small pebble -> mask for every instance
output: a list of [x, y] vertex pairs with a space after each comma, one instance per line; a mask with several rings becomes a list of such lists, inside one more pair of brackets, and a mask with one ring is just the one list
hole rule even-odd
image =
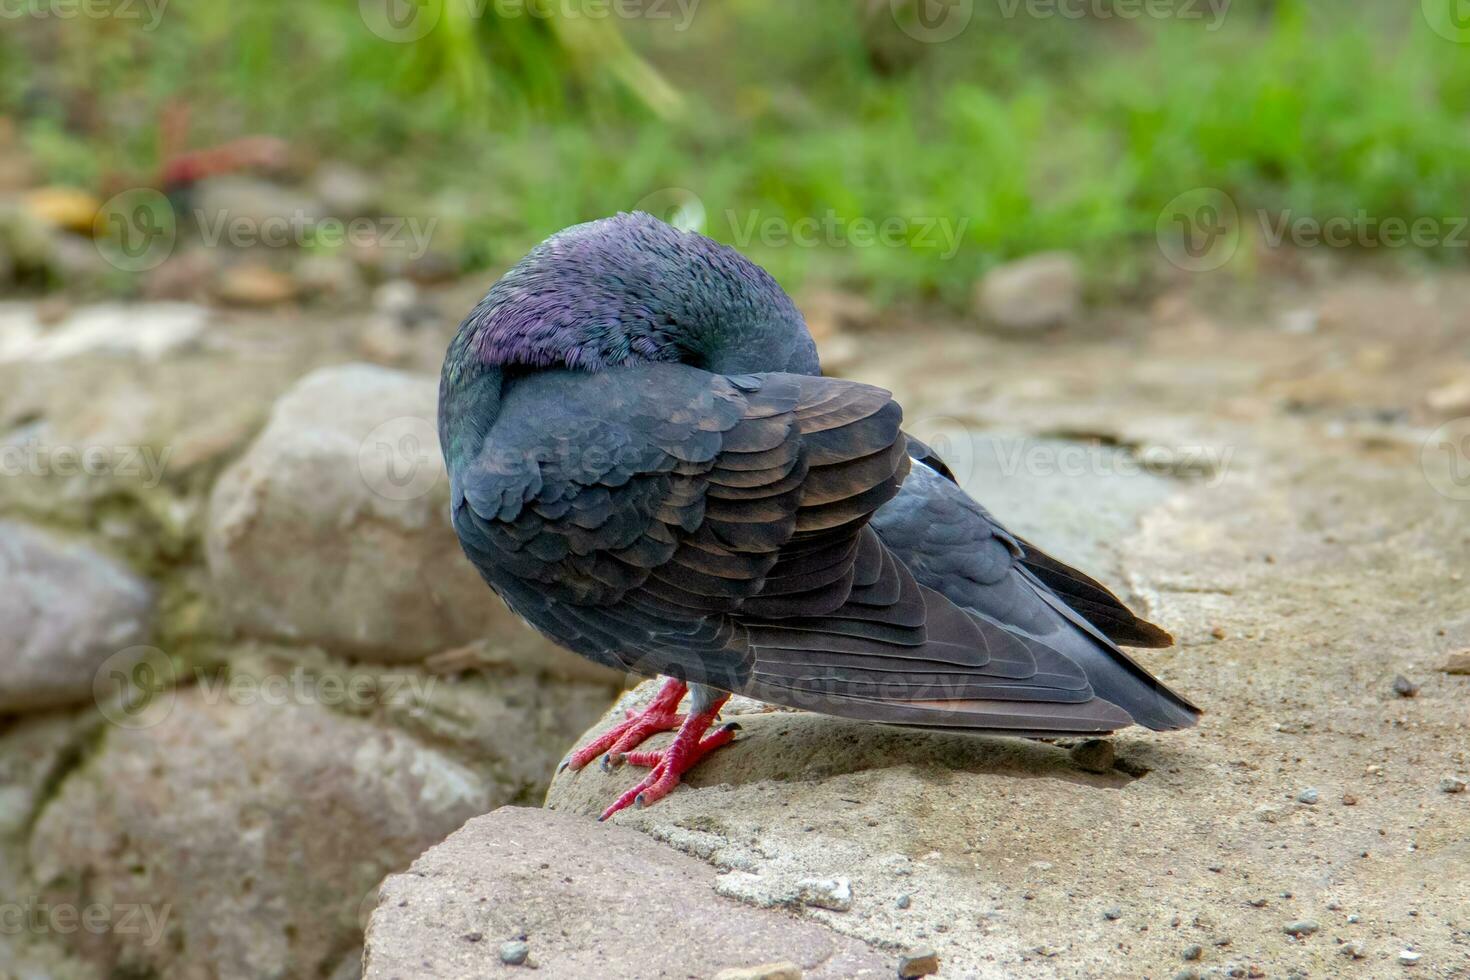
[[1115, 921], [1121, 918], [1123, 913], [1120, 907], [1115, 906], [1107, 909], [1102, 913], [1106, 920]]
[[1315, 787], [1309, 787], [1304, 789], [1298, 794], [1297, 799], [1301, 803], [1309, 805], [1314, 805], [1320, 800], [1320, 793]]
[[1352, 959], [1363, 959], [1366, 955], [1365, 947], [1360, 943], [1356, 941], [1351, 941], [1343, 944], [1339, 951], [1342, 955], [1347, 956]]
[[529, 955], [529, 946], [525, 941], [514, 940], [503, 943], [499, 950], [499, 957], [502, 963], [509, 965], [521, 965], [525, 963]]
[[1186, 961], [1197, 961], [1201, 959], [1203, 955], [1203, 947], [1198, 944], [1191, 944], [1184, 949], [1182, 953], [1182, 959]]
[[483, 938], [483, 934], [479, 931], [467, 933], [463, 938], [464, 940], [471, 943], [479, 943]]
[[911, 904], [911, 898], [909, 894], [903, 894], [898, 897], [895, 904], [898, 909], [908, 909]]
[[1415, 951], [1408, 949], [1403, 949], [1398, 955], [1398, 961], [1403, 965], [1408, 966], [1416, 964], [1421, 959], [1421, 954]]
[[1346, 921], [1350, 924], [1356, 924], [1360, 922], [1360, 916], [1356, 914], [1350, 914]]
[[1403, 698], [1412, 698], [1416, 697], [1420, 690], [1419, 686], [1401, 674], [1395, 676], [1392, 683], [1392, 688], [1395, 694]]
[[1289, 923], [1283, 928], [1287, 934], [1300, 937], [1310, 935], [1316, 933], [1320, 927], [1319, 923], [1313, 920], [1300, 920]]
[[1354, 806], [1358, 803], [1358, 799], [1353, 793], [1344, 793], [1342, 796], [1341, 801], [1344, 806]]
[[851, 908], [852, 896], [850, 881], [844, 877], [832, 879], [804, 879], [798, 882], [799, 898], [805, 905], [837, 911], [846, 911]]
[[1072, 760], [1080, 768], [1086, 771], [1096, 773], [1106, 773], [1112, 770], [1115, 762], [1115, 753], [1113, 741], [1105, 739], [1088, 739], [1074, 746], [1069, 753]]
[[1442, 792], [1449, 794], [1456, 794], [1465, 792], [1468, 784], [1463, 780], [1456, 777], [1445, 777], [1440, 782], [1439, 787]]
[[898, 976], [907, 980], [937, 974], [940, 966], [939, 959], [936, 951], [929, 947], [922, 947], [908, 952], [899, 958], [898, 969]]

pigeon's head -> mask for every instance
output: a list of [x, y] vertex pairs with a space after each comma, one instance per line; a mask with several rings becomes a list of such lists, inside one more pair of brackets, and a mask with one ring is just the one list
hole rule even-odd
[[538, 245], [491, 288], [460, 327], [460, 356], [490, 366], [595, 370], [640, 362], [680, 362], [722, 373], [777, 371], [819, 374], [815, 347], [794, 304], [770, 275], [735, 251], [699, 234], [681, 231], [646, 213], [634, 212], [569, 227]]

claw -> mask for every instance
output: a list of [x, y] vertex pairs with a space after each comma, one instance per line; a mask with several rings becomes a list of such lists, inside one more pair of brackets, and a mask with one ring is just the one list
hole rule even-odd
[[649, 773], [634, 786], [625, 792], [606, 809], [600, 819], [607, 819], [617, 812], [630, 806], [647, 807], [667, 795], [678, 786], [683, 776], [710, 752], [734, 740], [734, 734], [741, 726], [730, 721], [711, 733], [710, 726], [715, 720], [727, 694], [701, 712], [690, 714], [682, 723], [672, 743], [662, 751], [625, 753], [624, 761], [629, 764], [651, 766]]

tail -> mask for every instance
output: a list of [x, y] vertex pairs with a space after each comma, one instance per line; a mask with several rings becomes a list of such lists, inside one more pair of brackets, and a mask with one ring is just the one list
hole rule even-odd
[[1195, 726], [1202, 710], [1154, 677], [1085, 618], [1028, 572], [1023, 572], [1041, 598], [1076, 628], [1075, 641], [1068, 644], [1065, 654], [1082, 668], [1097, 696], [1127, 711], [1136, 723], [1157, 731], [1177, 730]]

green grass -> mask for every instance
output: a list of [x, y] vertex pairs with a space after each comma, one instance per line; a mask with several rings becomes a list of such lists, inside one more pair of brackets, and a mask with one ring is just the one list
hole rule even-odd
[[[740, 245], [792, 287], [812, 277], [868, 288], [881, 299], [965, 301], [974, 278], [999, 261], [1051, 247], [1079, 251], [1101, 280], [1129, 284], [1148, 270], [1159, 209], [1181, 192], [1201, 186], [1224, 189], [1253, 221], [1257, 208], [1300, 216], [1453, 217], [1470, 208], [1470, 48], [1436, 35], [1416, 4], [1236, 1], [1217, 31], [1200, 22], [1006, 18], [998, 0], [977, 0], [977, 21], [955, 42], [920, 46], [895, 31], [883, 5], [867, 20], [854, 0], [734, 0], [699, 6], [689, 32], [677, 33], [667, 24], [458, 17], [459, 0], [441, 0], [445, 20], [419, 43], [390, 45], [364, 29], [353, 3], [198, 0], [171, 7], [159, 30], [145, 37], [105, 23], [41, 63], [27, 64], [26, 46], [0, 38], [0, 105], [22, 114], [32, 148], [58, 180], [98, 185], [113, 171], [152, 172], [161, 106], [187, 92], [200, 143], [253, 131], [277, 132], [316, 155], [348, 157], [386, 176], [398, 207], [444, 214], [445, 237], [471, 266], [502, 264], [557, 227], [631, 207], [658, 188], [685, 187], [704, 203], [707, 233]], [[754, 223], [829, 217], [839, 232], [814, 248], [743, 233]], [[864, 222], [894, 226], [897, 245], [854, 246], [850, 236]], [[71, 100], [36, 100], [37, 82]]]

